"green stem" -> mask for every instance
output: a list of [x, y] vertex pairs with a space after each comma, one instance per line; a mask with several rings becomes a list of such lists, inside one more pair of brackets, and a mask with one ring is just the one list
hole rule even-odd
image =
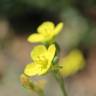
[[61, 81], [59, 83], [64, 96], [68, 96], [64, 85], [64, 79], [61, 78]]
[[67, 92], [66, 92], [64, 84], [64, 80], [59, 74], [54, 72], [53, 74], [56, 80], [60, 86], [61, 90], [62, 90], [63, 96], [68, 96]]

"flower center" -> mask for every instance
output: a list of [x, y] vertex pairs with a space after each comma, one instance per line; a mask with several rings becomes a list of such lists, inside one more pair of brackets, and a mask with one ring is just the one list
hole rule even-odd
[[35, 62], [40, 65], [42, 69], [47, 67], [48, 61], [46, 57], [44, 56], [39, 56], [37, 57]]

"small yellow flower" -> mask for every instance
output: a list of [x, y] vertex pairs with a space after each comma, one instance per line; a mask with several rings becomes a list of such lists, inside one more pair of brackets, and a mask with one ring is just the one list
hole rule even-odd
[[68, 56], [67, 56], [63, 59], [60, 61], [60, 65], [62, 68], [60, 70], [60, 74], [65, 77], [75, 74], [76, 72], [84, 68], [85, 64], [85, 60], [83, 56], [83, 55], [80, 50], [74, 50], [70, 52]]
[[26, 74], [28, 76], [41, 75], [46, 73], [49, 69], [51, 67], [52, 61], [55, 55], [56, 49], [55, 45], [53, 44], [51, 45], [50, 45], [48, 49], [43, 45], [39, 45], [33, 48], [32, 52], [31, 53], [31, 57], [33, 61], [34, 62], [29, 64], [25, 67], [24, 74]]
[[47, 21], [43, 23], [37, 28], [37, 32], [39, 33], [35, 33], [31, 35], [28, 37], [28, 41], [32, 43], [41, 42], [48, 42], [52, 40], [53, 40], [54, 37], [61, 31], [63, 27], [63, 23], [61, 22], [55, 26], [53, 22]]

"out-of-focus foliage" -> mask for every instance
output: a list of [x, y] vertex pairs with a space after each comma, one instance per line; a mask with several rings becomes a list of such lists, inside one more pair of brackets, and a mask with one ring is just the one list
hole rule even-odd
[[76, 0], [58, 0], [60, 1], [54, 0], [0, 0], [0, 13], [4, 15], [10, 15], [8, 16], [15, 14], [15, 15], [19, 13], [19, 14], [27, 10], [30, 10], [32, 8], [39, 8], [43, 9], [42, 8], [47, 10], [60, 11], [61, 11], [65, 8], [67, 8], [71, 6], [72, 8], [72, 6], [74, 7], [81, 8], [81, 9], [83, 12], [82, 8], [85, 9], [83, 8], [88, 8], [96, 5], [96, 0], [80, 0], [82, 1]]

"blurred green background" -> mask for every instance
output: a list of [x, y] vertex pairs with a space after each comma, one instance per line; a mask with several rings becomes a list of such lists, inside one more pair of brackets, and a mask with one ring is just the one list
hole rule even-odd
[[[69, 51], [75, 48], [82, 50], [86, 60], [86, 66], [85, 70], [82, 71], [71, 77], [69, 77], [65, 79], [66, 83], [66, 88], [68, 92], [69, 96], [96, 96], [96, 65], [96, 0], [0, 0], [0, 96], [33, 96], [37, 95], [29, 91], [23, 88], [19, 81], [20, 75], [23, 71], [24, 68], [27, 63], [31, 62], [31, 60], [29, 54], [34, 44], [31, 44], [26, 41], [27, 36], [34, 32], [36, 32], [36, 29], [42, 22], [47, 21], [52, 21], [56, 24], [61, 21], [64, 22], [64, 28], [60, 34], [58, 36], [56, 40], [60, 46], [62, 53], [61, 51], [61, 56], [63, 56]], [[52, 74], [48, 74], [47, 76], [41, 78], [47, 79], [49, 81], [48, 82], [45, 89], [46, 95], [47, 96], [62, 96], [61, 92], [58, 85], [51, 75]]]

